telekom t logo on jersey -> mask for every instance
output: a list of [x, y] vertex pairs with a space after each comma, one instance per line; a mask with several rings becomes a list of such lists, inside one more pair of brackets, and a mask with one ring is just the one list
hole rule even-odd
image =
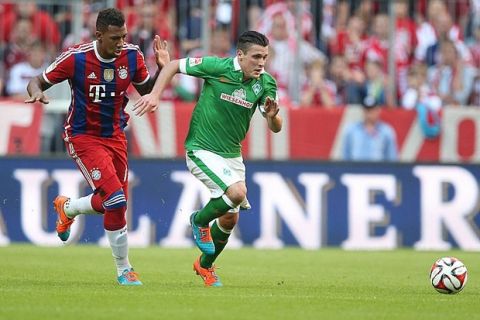
[[[103, 100], [99, 98], [105, 98], [107, 95], [107, 93], [105, 89], [105, 85], [90, 85], [89, 90], [89, 97], [93, 98], [93, 102], [100, 102]], [[110, 97], [114, 97], [115, 96], [115, 92], [110, 92]]]

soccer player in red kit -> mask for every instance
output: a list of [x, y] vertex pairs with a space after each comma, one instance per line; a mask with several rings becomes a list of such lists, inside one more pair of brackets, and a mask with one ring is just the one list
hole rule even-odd
[[99, 12], [96, 24], [96, 41], [71, 47], [64, 52], [39, 76], [32, 79], [26, 88], [31, 97], [24, 102], [29, 103], [39, 102], [44, 103], [49, 102], [43, 91], [55, 84], [68, 79], [72, 97], [64, 127], [63, 137], [69, 154], [76, 164], [94, 192], [77, 200], [59, 195], [54, 201], [54, 207], [58, 215], [56, 230], [61, 240], [66, 241], [70, 234], [70, 229], [75, 217], [80, 214], [104, 214], [104, 226], [113, 254], [117, 269], [118, 281], [121, 285], [142, 285], [129, 262], [126, 219], [128, 180], [127, 143], [124, 131], [130, 116], [124, 111], [128, 100], [126, 92], [131, 82], [138, 92], [143, 95], [150, 92], [161, 68], [170, 61], [166, 42], [155, 36], [153, 47], [158, 67], [155, 76], [151, 77], [146, 67], [143, 55], [137, 46], [125, 42], [127, 31], [123, 13], [117, 9], [109, 8]]

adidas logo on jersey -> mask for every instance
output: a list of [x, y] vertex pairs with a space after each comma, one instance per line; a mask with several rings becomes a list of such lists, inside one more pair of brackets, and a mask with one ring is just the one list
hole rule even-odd
[[97, 78], [94, 72], [93, 72], [89, 74], [87, 78], [90, 79], [97, 79]]

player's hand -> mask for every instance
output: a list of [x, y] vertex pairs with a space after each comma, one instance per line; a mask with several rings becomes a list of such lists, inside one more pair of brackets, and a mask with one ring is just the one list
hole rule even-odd
[[45, 96], [43, 92], [39, 92], [34, 94], [31, 97], [23, 102], [27, 103], [31, 103], [40, 102], [44, 104], [48, 104], [49, 102], [48, 98]]
[[147, 94], [145, 95], [140, 97], [140, 99], [136, 101], [132, 109], [137, 116], [141, 116], [148, 112], [154, 112], [157, 108], [158, 107], [159, 99], [155, 96], [151, 94]]
[[266, 116], [270, 118], [273, 118], [278, 114], [279, 110], [279, 106], [277, 101], [269, 97], [267, 97], [265, 101], [264, 108]]
[[168, 50], [168, 44], [166, 40], [162, 40], [157, 34], [154, 38], [153, 43], [153, 50], [155, 55], [157, 66], [158, 64], [159, 68], [163, 68], [166, 64], [170, 62], [170, 56]]

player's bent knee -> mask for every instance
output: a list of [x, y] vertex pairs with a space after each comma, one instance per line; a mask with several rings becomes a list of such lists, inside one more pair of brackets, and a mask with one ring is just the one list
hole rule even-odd
[[244, 183], [236, 183], [228, 188], [226, 194], [229, 199], [236, 205], [239, 205], [246, 197], [247, 191], [246, 187]]
[[103, 207], [107, 210], [111, 210], [123, 208], [127, 206], [126, 196], [125, 195], [122, 189], [120, 189], [111, 194], [108, 198], [103, 201]]

